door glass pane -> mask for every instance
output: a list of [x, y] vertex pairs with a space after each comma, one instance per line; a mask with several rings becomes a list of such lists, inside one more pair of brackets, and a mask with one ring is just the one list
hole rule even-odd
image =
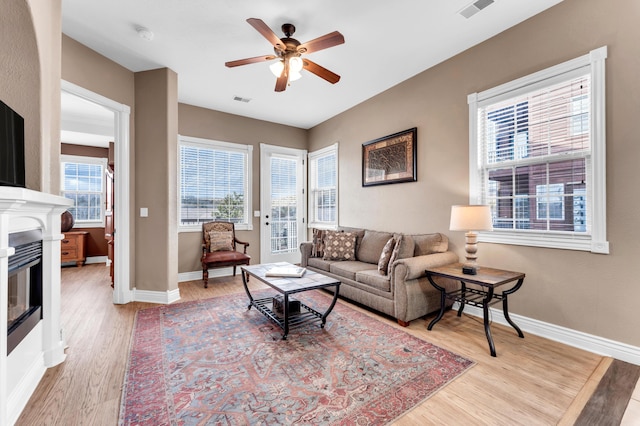
[[270, 246], [272, 254], [285, 253], [289, 253], [298, 250], [297, 231], [297, 210], [298, 198], [296, 189], [297, 187], [297, 160], [277, 157], [271, 157], [271, 164], [270, 168], [271, 180], [271, 218], [270, 216], [271, 241]]

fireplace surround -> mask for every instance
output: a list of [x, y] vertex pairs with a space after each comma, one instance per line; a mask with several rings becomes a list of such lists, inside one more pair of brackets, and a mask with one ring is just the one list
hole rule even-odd
[[[60, 242], [63, 236], [60, 231], [61, 214], [71, 205], [72, 201], [62, 197], [23, 188], [0, 186], [0, 425], [14, 424], [47, 369], [63, 362], [65, 358], [63, 332], [60, 321]], [[29, 306], [39, 298], [41, 307], [30, 306], [22, 313], [12, 320], [11, 328], [20, 330], [16, 336], [22, 335], [13, 348], [9, 334], [9, 306], [23, 304], [17, 300], [23, 297], [29, 299]], [[13, 301], [9, 300], [9, 285], [14, 287]], [[16, 324], [24, 322], [30, 324], [26, 330]], [[35, 294], [39, 283], [41, 288], [40, 295]], [[25, 286], [28, 279], [29, 291]], [[14, 277], [16, 270], [20, 277]]]

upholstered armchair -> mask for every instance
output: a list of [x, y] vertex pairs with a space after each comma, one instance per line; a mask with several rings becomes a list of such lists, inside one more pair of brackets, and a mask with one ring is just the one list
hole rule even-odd
[[[208, 268], [219, 268], [233, 266], [233, 275], [236, 276], [236, 265], [249, 265], [251, 257], [245, 253], [250, 243], [237, 240], [235, 236], [235, 228], [233, 222], [219, 221], [214, 221], [203, 224], [202, 260], [203, 280], [205, 289], [208, 287]], [[236, 250], [236, 244], [244, 245], [244, 250], [241, 252]]]

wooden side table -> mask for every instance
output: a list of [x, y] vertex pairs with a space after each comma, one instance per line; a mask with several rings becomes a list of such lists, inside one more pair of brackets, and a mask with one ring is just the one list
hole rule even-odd
[[[510, 319], [508, 311], [508, 295], [515, 293], [522, 285], [525, 277], [524, 273], [515, 272], [478, 266], [476, 275], [462, 274], [462, 264], [457, 263], [425, 270], [429, 282], [440, 291], [441, 299], [441, 308], [439, 313], [430, 323], [427, 328], [431, 330], [436, 323], [442, 318], [445, 310], [445, 299], [457, 301], [460, 305], [457, 314], [460, 318], [466, 304], [483, 308], [484, 327], [489, 345], [491, 356], [495, 357], [496, 353], [494, 344], [491, 334], [489, 322], [488, 307], [502, 300], [504, 317], [515, 330], [520, 338], [525, 338], [519, 327]], [[433, 277], [442, 277], [460, 281], [462, 288], [448, 292], [433, 281]], [[516, 281], [514, 286], [498, 294], [494, 292], [495, 288]], [[480, 288], [467, 288], [467, 284], [475, 284]]]
[[61, 263], [74, 261], [78, 267], [83, 266], [86, 259], [85, 251], [86, 243], [86, 238], [89, 232], [83, 231], [73, 231], [64, 233], [64, 237], [61, 243]]

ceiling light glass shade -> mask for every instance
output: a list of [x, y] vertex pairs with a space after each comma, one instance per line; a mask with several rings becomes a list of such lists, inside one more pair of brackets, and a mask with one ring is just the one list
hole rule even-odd
[[295, 81], [301, 78], [301, 76], [302, 76], [300, 72], [296, 72], [292, 71], [289, 76], [289, 81]]
[[289, 60], [289, 64], [290, 70], [292, 74], [300, 73], [303, 67], [303, 62], [301, 58], [299, 57], [291, 57]]
[[277, 60], [279, 61], [272, 63], [269, 67], [271, 71], [276, 77], [280, 77], [283, 71], [284, 67], [284, 62], [281, 60]]

